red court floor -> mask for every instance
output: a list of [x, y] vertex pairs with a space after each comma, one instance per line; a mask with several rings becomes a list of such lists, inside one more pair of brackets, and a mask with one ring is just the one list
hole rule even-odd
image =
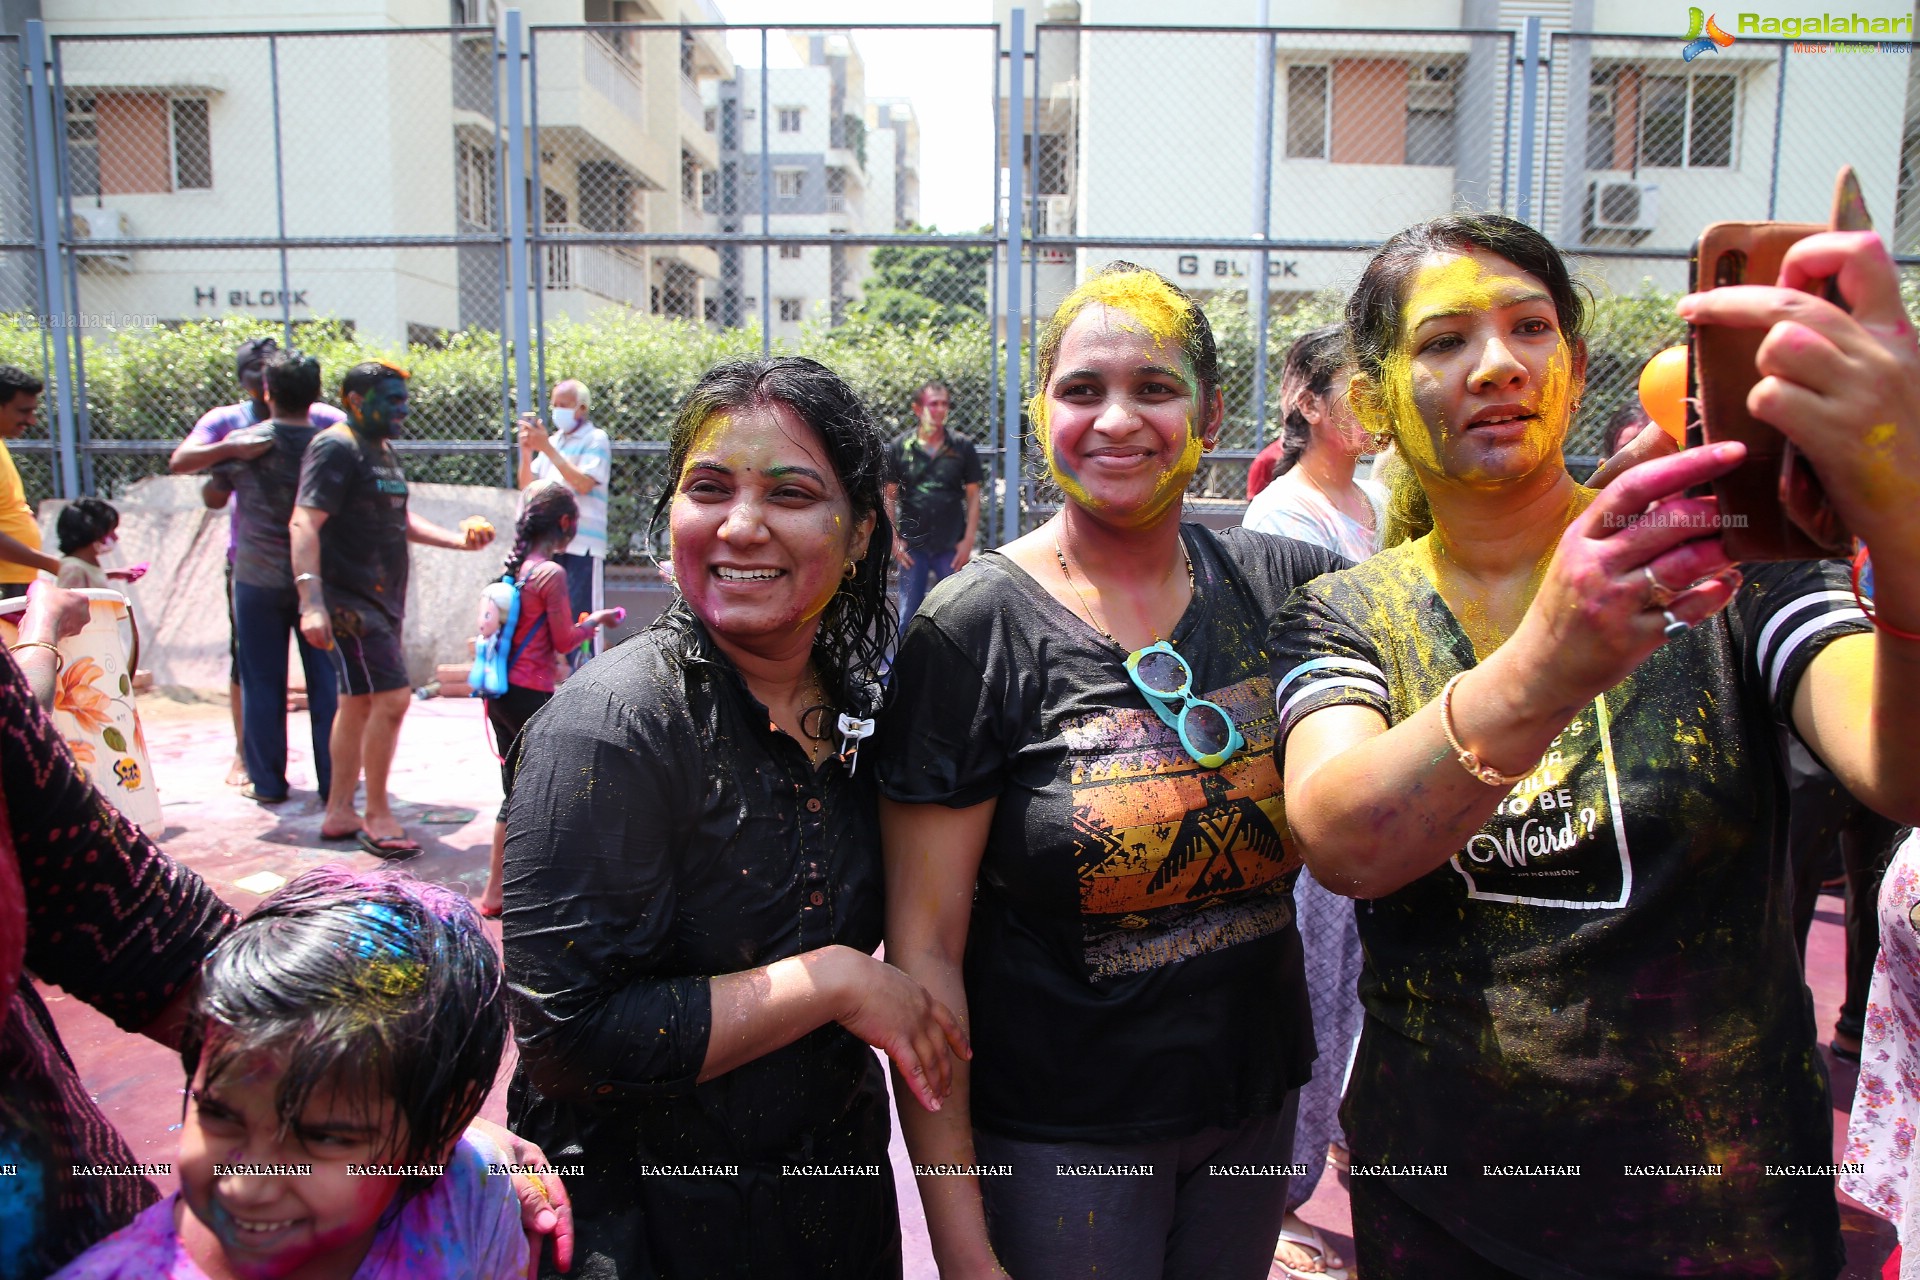
[[[240, 911], [259, 900], [235, 883], [264, 870], [285, 877], [320, 863], [343, 861], [369, 869], [379, 863], [352, 845], [320, 841], [318, 806], [306, 754], [307, 722], [303, 712], [291, 716], [293, 801], [274, 809], [253, 805], [222, 784], [232, 749], [225, 704], [188, 704], [148, 698], [142, 705], [154, 773], [164, 803], [165, 825], [157, 837], [170, 854], [192, 867]], [[447, 699], [414, 704], [406, 723], [391, 783], [399, 815], [426, 850], [407, 866], [415, 873], [478, 894], [484, 882], [492, 818], [499, 801], [498, 779], [478, 701]], [[143, 1162], [171, 1161], [181, 1108], [181, 1078], [177, 1056], [142, 1037], [127, 1035], [86, 1006], [50, 988], [43, 992], [88, 1087]], [[1843, 994], [1841, 902], [1832, 896], [1822, 898], [1809, 949], [1809, 972], [1824, 1036]], [[1839, 1195], [1850, 1259], [1843, 1280], [1875, 1278], [1895, 1239], [1891, 1226]], [[893, 1154], [905, 1232], [908, 1280], [936, 1280], [903, 1147], [896, 1131]], [[1328, 1175], [1302, 1213], [1348, 1257], [1352, 1257], [1347, 1193], [1342, 1179]], [[1854, 1069], [1831, 1059], [1837, 1161], [1854, 1084]], [[501, 1121], [512, 1048], [484, 1114]]]

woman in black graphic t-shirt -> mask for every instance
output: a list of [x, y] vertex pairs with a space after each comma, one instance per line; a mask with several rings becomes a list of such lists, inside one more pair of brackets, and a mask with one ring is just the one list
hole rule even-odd
[[1470, 1274], [1529, 1277], [1833, 1276], [1843, 1260], [1831, 1175], [1830, 1106], [1791, 928], [1782, 732], [1795, 733], [1862, 801], [1909, 821], [1920, 808], [1920, 725], [1910, 710], [1920, 703], [1920, 362], [1884, 249], [1873, 237], [1815, 236], [1788, 255], [1787, 282], [1837, 274], [1854, 316], [1810, 295], [1769, 288], [1719, 291], [1682, 302], [1688, 320], [1776, 327], [1763, 350], [1755, 413], [1784, 425], [1820, 473], [1840, 513], [1877, 552], [1881, 620], [1907, 632], [1872, 635], [1839, 566], [1810, 562], [1733, 567], [1713, 536], [1714, 501], [1682, 495], [1736, 463], [1740, 446], [1711, 446], [1633, 468], [1597, 495], [1570, 480], [1560, 450], [1584, 372], [1581, 305], [1559, 254], [1531, 227], [1496, 216], [1458, 216], [1411, 228], [1375, 255], [1348, 306], [1357, 406], [1396, 441], [1428, 503], [1431, 531], [1299, 591], [1275, 627], [1275, 680], [1292, 825], [1316, 878], [1359, 899], [1367, 1019], [1347, 1101], [1356, 1245], [1367, 1280]]
[[1342, 562], [1318, 547], [1236, 529], [1220, 536], [1180, 520], [1183, 493], [1223, 416], [1216, 355], [1204, 314], [1154, 273], [1118, 263], [1070, 295], [1042, 336], [1034, 419], [1065, 501], [1057, 517], [936, 587], [900, 643], [878, 750], [888, 876], [887, 956], [969, 1020], [975, 1055], [938, 1114], [901, 1100], [903, 1129], [916, 1164], [952, 1167], [919, 1183], [942, 1275], [987, 1275], [996, 1264], [1021, 1278], [1265, 1277], [1282, 1221], [1294, 1093], [1314, 1056], [1291, 892], [1299, 861], [1284, 839], [1265, 628], [1292, 588]]

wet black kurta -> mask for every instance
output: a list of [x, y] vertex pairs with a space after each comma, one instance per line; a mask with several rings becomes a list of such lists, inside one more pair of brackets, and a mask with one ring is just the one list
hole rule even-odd
[[871, 760], [850, 775], [836, 758], [813, 770], [798, 744], [777, 729], [732, 667], [679, 605], [670, 618], [570, 678], [516, 738], [506, 861], [504, 935], [520, 1059], [509, 1098], [511, 1124], [559, 1163], [585, 1166], [569, 1183], [587, 1277], [826, 1277], [849, 1280], [898, 1275], [901, 1267], [884, 1083], [875, 1052], [835, 1023], [705, 1084], [694, 1083], [707, 1050], [711, 1019], [708, 976], [738, 972], [839, 942], [870, 953], [883, 937], [880, 846]]

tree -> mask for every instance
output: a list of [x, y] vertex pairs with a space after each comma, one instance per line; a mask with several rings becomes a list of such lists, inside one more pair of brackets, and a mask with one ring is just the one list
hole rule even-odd
[[[863, 285], [863, 299], [850, 311], [855, 317], [886, 325], [912, 328], [924, 323], [942, 332], [964, 321], [985, 319], [988, 308], [988, 271], [993, 250], [988, 246], [904, 245], [888, 244], [875, 248], [870, 257], [873, 273]], [[913, 233], [937, 233], [937, 228], [909, 227]]]

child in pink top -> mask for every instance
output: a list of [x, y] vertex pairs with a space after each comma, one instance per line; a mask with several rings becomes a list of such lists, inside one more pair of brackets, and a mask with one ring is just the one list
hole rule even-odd
[[[551, 557], [564, 551], [577, 532], [578, 510], [573, 491], [556, 481], [536, 485], [526, 493], [516, 524], [516, 539], [505, 563], [505, 572], [513, 576], [520, 589], [519, 619], [509, 642], [508, 688], [501, 697], [486, 699], [486, 714], [502, 764], [503, 792], [510, 792], [511, 780], [505, 761], [518, 730], [554, 695], [556, 657], [580, 646], [597, 628], [607, 626], [624, 614], [620, 609], [605, 609], [588, 615], [577, 624], [572, 620], [566, 573]], [[499, 916], [502, 903], [502, 874], [506, 811], [504, 798], [494, 829], [488, 882], [479, 903], [482, 915]]]

